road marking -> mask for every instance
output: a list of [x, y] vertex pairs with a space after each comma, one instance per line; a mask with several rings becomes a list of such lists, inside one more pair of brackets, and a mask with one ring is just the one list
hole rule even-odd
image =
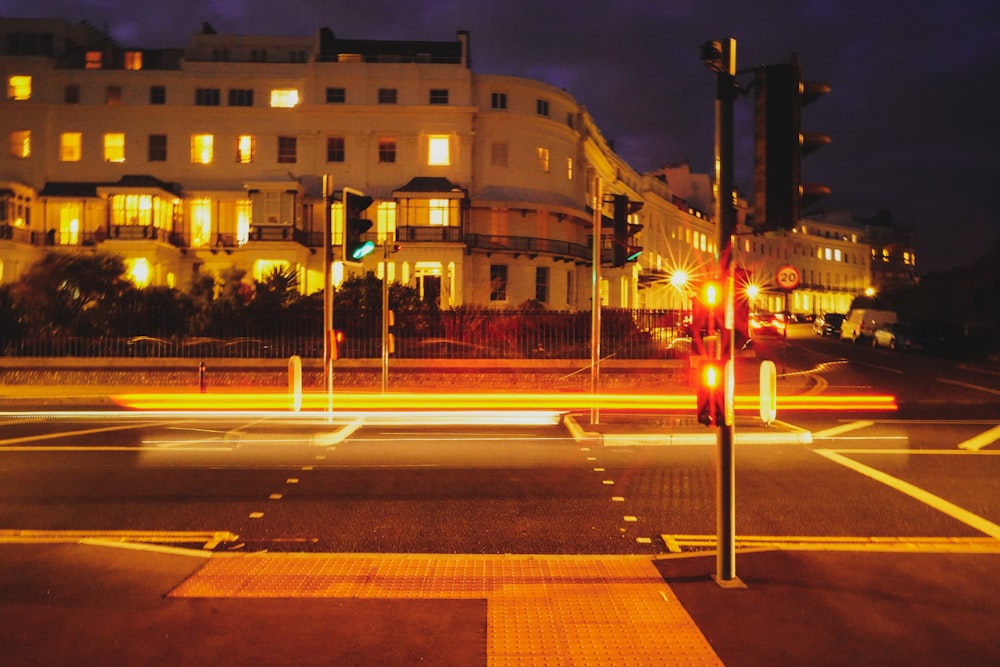
[[[795, 551], [905, 552], [912, 553], [1000, 553], [1000, 541], [990, 537], [950, 537], [862, 536], [854, 537], [832, 536], [743, 536], [737, 535], [735, 539], [736, 546], [743, 549], [773, 549]], [[682, 553], [684, 549], [702, 549], [717, 546], [717, 535], [660, 535], [669, 553]]]
[[152, 531], [130, 530], [109, 531], [89, 530], [44, 530], [22, 529], [1, 529], [0, 534], [0, 543], [72, 543], [90, 541], [173, 544], [180, 543], [202, 543], [204, 549], [213, 549], [222, 542], [234, 542], [240, 539], [238, 535], [223, 531]]
[[953, 385], [984, 392], [996, 395], [1000, 395], [1000, 390], [973, 384], [952, 380], [945, 378], [938, 378], [939, 382]]
[[995, 539], [1000, 540], [1000, 526], [994, 523], [944, 499], [916, 486], [828, 449], [815, 449], [814, 452], [844, 466], [909, 496]]
[[875, 421], [865, 420], [859, 420], [817, 432], [813, 434], [814, 439], [828, 438], [845, 433], [874, 425]]
[[38, 441], [81, 436], [107, 432], [125, 430], [148, 427], [161, 426], [170, 422], [156, 422], [152, 423], [147, 423], [131, 424], [119, 426], [113, 426], [73, 431], [67, 431], [0, 440], [0, 447], [6, 447], [7, 445]]
[[1000, 425], [995, 427], [984, 432], [957, 445], [958, 449], [977, 451], [1000, 440]]

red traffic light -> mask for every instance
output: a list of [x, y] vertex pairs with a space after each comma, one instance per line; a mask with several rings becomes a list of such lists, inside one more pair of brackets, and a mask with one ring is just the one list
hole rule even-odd
[[712, 361], [707, 361], [702, 363], [699, 369], [699, 378], [697, 390], [697, 419], [699, 423], [710, 426], [714, 423], [718, 425], [724, 423], [725, 419], [723, 400], [724, 373], [721, 363]]

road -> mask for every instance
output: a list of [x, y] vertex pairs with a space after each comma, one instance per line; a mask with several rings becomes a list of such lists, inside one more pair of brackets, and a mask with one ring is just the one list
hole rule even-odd
[[[710, 443], [662, 445], [656, 437], [679, 424], [694, 433], [686, 416], [610, 413], [600, 428], [613, 434], [640, 432], [641, 438], [606, 439], [615, 446], [580, 444], [562, 424], [461, 426], [354, 423], [350, 429], [318, 419], [248, 416], [103, 415], [66, 413], [58, 419], [7, 414], [0, 446], [0, 531], [141, 531], [153, 534], [232, 534], [239, 539], [217, 544], [218, 549], [444, 553], [653, 554], [694, 547], [715, 532], [714, 446]], [[773, 358], [786, 375], [815, 368], [810, 393], [894, 393], [901, 408], [894, 413], [780, 412], [777, 431], [811, 433], [811, 442], [737, 446], [737, 533], [744, 539], [907, 540], [928, 543], [947, 538], [971, 545], [1000, 537], [999, 375], [988, 367], [859, 346], [804, 335], [801, 326], [788, 342], [768, 341], [758, 344], [758, 354]]]

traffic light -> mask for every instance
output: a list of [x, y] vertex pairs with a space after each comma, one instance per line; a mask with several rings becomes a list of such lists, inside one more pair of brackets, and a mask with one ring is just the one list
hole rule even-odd
[[358, 262], [376, 248], [373, 241], [365, 239], [364, 235], [373, 225], [372, 221], [364, 217], [365, 210], [370, 207], [373, 201], [371, 197], [367, 196], [356, 190], [349, 188], [342, 188], [342, 199], [344, 214], [343, 256], [344, 261]]
[[713, 424], [720, 425], [725, 422], [725, 416], [723, 400], [724, 392], [724, 372], [720, 361], [704, 361], [699, 368], [699, 377], [697, 391], [697, 419], [699, 423], [708, 426]]
[[629, 217], [639, 211], [644, 203], [630, 201], [627, 195], [613, 195], [613, 233], [612, 256], [612, 267], [623, 267], [629, 262], [635, 261], [642, 252], [642, 247], [630, 245], [629, 241], [633, 235], [641, 231], [642, 225], [630, 224]]
[[796, 226], [803, 210], [831, 192], [830, 188], [824, 185], [801, 182], [801, 157], [831, 142], [830, 135], [801, 131], [801, 109], [832, 90], [828, 84], [802, 80], [801, 67], [797, 56], [793, 56], [787, 63], [762, 66], [756, 69], [756, 97], [754, 127], [754, 188], [755, 192], [754, 225], [755, 231], [790, 230]]

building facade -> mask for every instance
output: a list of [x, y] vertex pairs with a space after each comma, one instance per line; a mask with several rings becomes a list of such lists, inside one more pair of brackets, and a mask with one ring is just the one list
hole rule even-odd
[[[470, 35], [464, 31], [446, 42], [344, 40], [325, 27], [308, 37], [220, 35], [207, 24], [180, 49], [147, 49], [122, 46], [92, 25], [61, 20], [0, 18], [0, 72], [7, 91], [0, 103], [0, 135], [8, 139], [0, 155], [0, 282], [12, 282], [47, 251], [116, 253], [124, 257], [135, 283], [187, 289], [194, 279], [233, 269], [245, 270], [248, 280], [263, 280], [274, 268], [296, 272], [303, 294], [323, 289], [329, 248], [334, 284], [353, 273], [370, 271], [416, 288], [424, 298], [446, 308], [471, 304], [510, 309], [534, 301], [554, 310], [590, 310], [595, 274], [601, 303], [610, 307], [687, 308], [697, 279], [714, 272], [717, 249], [710, 179], [679, 165], [640, 175], [615, 153], [584, 106], [565, 91], [536, 80], [474, 73], [469, 67]], [[807, 288], [795, 310], [826, 306], [819, 292], [862, 289], [869, 251], [852, 248], [862, 241], [828, 238], [817, 248], [807, 222], [798, 241], [782, 251], [788, 261], [801, 260]], [[372, 197], [370, 237], [378, 248], [359, 263], [344, 262], [342, 189], [348, 187]], [[615, 194], [643, 206], [630, 214], [631, 243], [643, 249], [637, 260], [612, 268], [612, 201]], [[765, 276], [776, 258], [769, 243], [746, 240], [740, 248]], [[825, 252], [851, 257], [839, 273], [827, 270]], [[595, 219], [599, 219], [600, 271], [594, 269]]]

